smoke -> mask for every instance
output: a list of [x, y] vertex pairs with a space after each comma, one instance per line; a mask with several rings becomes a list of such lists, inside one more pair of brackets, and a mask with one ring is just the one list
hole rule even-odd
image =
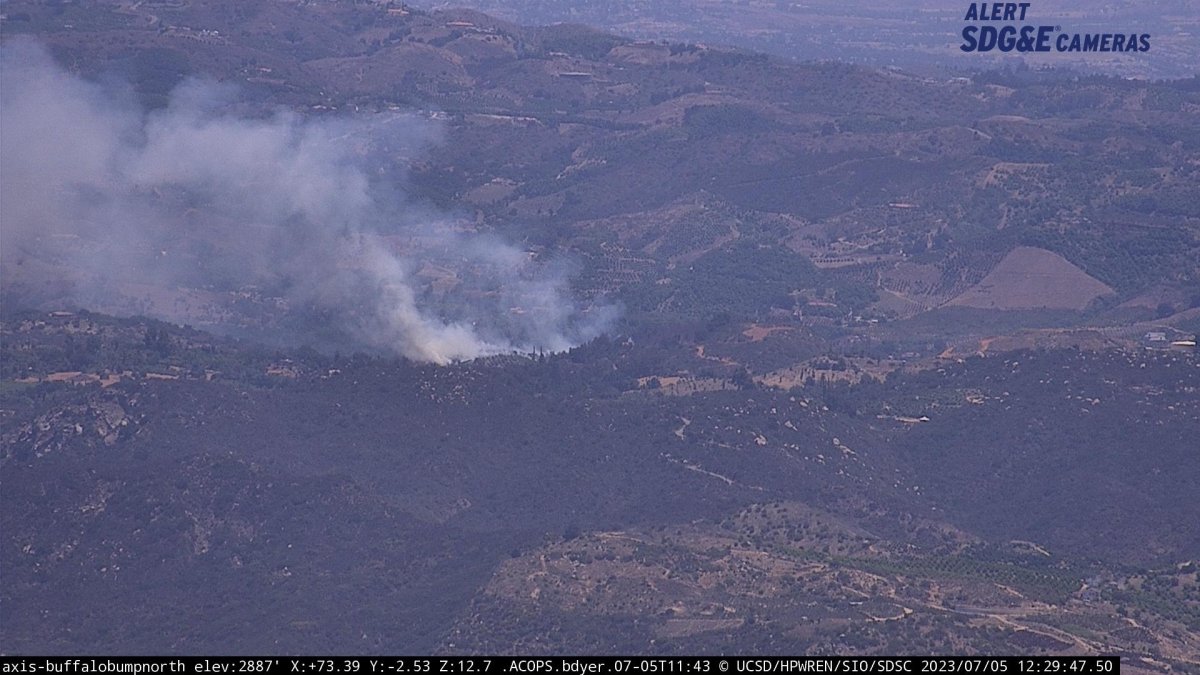
[[232, 89], [206, 81], [188, 81], [174, 90], [165, 109], [142, 111], [126, 88], [87, 82], [59, 68], [41, 46], [27, 40], [10, 40], [0, 50], [0, 277], [5, 289], [107, 311], [138, 313], [208, 325], [282, 331], [302, 325], [315, 334], [345, 337], [418, 360], [441, 363], [503, 353], [561, 351], [601, 334], [614, 312], [571, 299], [568, 263], [524, 252], [448, 216], [411, 203], [399, 189], [405, 167], [440, 138], [439, 127], [424, 117], [401, 114], [305, 117], [289, 111], [244, 111]]

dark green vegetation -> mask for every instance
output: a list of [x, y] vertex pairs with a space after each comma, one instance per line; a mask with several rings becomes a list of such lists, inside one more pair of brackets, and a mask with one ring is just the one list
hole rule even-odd
[[[1194, 657], [1197, 602], [1194, 562], [1200, 554], [1193, 478], [1200, 470], [1192, 439], [1200, 435], [1197, 361], [1175, 352], [1022, 351], [953, 363], [852, 386], [833, 383], [780, 392], [739, 377], [724, 391], [676, 397], [638, 384], [671, 349], [603, 340], [548, 359], [510, 358], [438, 368], [373, 357], [267, 352], [164, 324], [102, 317], [25, 314], [6, 318], [0, 358], [43, 383], [9, 385], [0, 393], [3, 489], [0, 495], [5, 649], [15, 651], [182, 652], [411, 651], [598, 651], [684, 653], [704, 651], [1016, 652], [1122, 650], [1180, 664]], [[39, 371], [33, 361], [69, 365], [78, 342], [99, 345], [83, 368], [104, 380]], [[705, 359], [676, 355], [696, 368]]]
[[[417, 107], [444, 120], [445, 139], [413, 165], [406, 184], [414, 204], [438, 206], [543, 255], [568, 251], [578, 265], [577, 292], [617, 298], [627, 310], [618, 333], [552, 357], [506, 357], [436, 368], [360, 352], [326, 324], [315, 349], [269, 348], [149, 320], [18, 309], [30, 303], [61, 310], [62, 289], [5, 282], [0, 358], [0, 652], [430, 652], [1123, 652], [1149, 670], [1185, 672], [1200, 663], [1198, 611], [1200, 374], [1194, 350], [1169, 344], [1200, 328], [1200, 129], [1198, 80], [1143, 82], [1018, 71], [945, 81], [835, 64], [797, 65], [734, 50], [634, 42], [576, 26], [524, 28], [469, 12], [427, 13], [387, 4], [255, 2], [9, 3], [2, 34], [36, 33], [71, 70], [128, 78], [145, 106], [163, 105], [172, 86], [190, 74], [237, 83], [252, 115], [283, 105], [312, 116]], [[302, 341], [271, 291], [214, 284], [141, 291], [180, 320], [292, 344]], [[999, 266], [1046, 282], [1034, 295], [1003, 279], [978, 284]], [[35, 247], [21, 264], [63, 264]], [[197, 251], [221, 248], [193, 231]]]

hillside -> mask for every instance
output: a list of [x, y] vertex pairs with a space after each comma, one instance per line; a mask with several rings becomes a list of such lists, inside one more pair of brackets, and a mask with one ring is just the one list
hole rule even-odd
[[[657, 349], [602, 341], [560, 356], [436, 367], [376, 358], [273, 353], [158, 324], [102, 317], [25, 315], [3, 323], [4, 364], [22, 365], [23, 382], [5, 384], [2, 420], [3, 644], [14, 651], [269, 653], [354, 649], [374, 653], [417, 651], [692, 653], [698, 651], [794, 652], [799, 639], [807, 651], [1045, 653], [1119, 650], [1182, 665], [1200, 657], [1194, 578], [1197, 539], [1179, 524], [1198, 522], [1191, 479], [1199, 470], [1190, 441], [1200, 430], [1196, 360], [1185, 354], [1055, 351], [969, 359], [853, 387], [829, 384], [782, 392], [741, 384], [719, 392], [679, 396], [638, 386]], [[73, 374], [38, 371], [69, 356], [84, 337], [100, 347], [76, 357]]]
[[[1171, 312], [1187, 309], [1200, 298], [1196, 174], [1195, 79], [1154, 83], [1023, 71], [940, 80], [834, 64], [793, 64], [753, 54], [707, 47], [636, 42], [576, 26], [526, 28], [463, 11], [428, 13], [395, 5], [187, 2], [62, 6], [10, 4], [3, 34], [10, 39], [32, 31], [59, 59], [86, 74], [130, 79], [143, 105], [163, 105], [174, 84], [200, 74], [237, 85], [242, 108], [265, 110], [282, 104], [321, 118], [363, 115], [366, 111], [427, 110], [440, 139], [419, 152], [377, 132], [363, 140], [375, 151], [410, 163], [403, 191], [412, 199], [534, 250], [571, 250], [582, 268], [574, 283], [581, 293], [614, 295], [628, 308], [689, 314], [696, 305], [758, 319], [775, 310], [832, 317], [903, 318], [948, 303], [984, 278], [1007, 255], [1026, 246], [1048, 250], [1114, 291], [1117, 303], [1149, 293], [1165, 298]], [[712, 287], [687, 275], [690, 264], [722, 265], [716, 258], [757, 248], [796, 252], [819, 267], [783, 284], [756, 284], [728, 299], [704, 297]], [[178, 309], [198, 304], [191, 291], [116, 289], [99, 308], [123, 312], [142, 306], [171, 306], [174, 320], [208, 323], [218, 319]], [[19, 245], [25, 269], [60, 258], [58, 243], [42, 237]], [[55, 291], [7, 266], [6, 286], [36, 300]], [[214, 244], [200, 231], [184, 257], [199, 257]], [[1086, 281], [1075, 310], [1100, 288]], [[1131, 318], [1153, 318], [1155, 307]]]
[[1027, 247], [1019, 247], [1008, 253], [982, 280], [947, 304], [1004, 310], [1045, 308], [1083, 310], [1093, 301], [1113, 292], [1111, 288], [1086, 274], [1057, 255], [1045, 250]]
[[[974, 68], [985, 69], [1000, 66], [1015, 55], [998, 51], [964, 60], [956, 39], [962, 29], [965, 5], [931, 0], [914, 0], [901, 4], [846, 3], [839, 0], [812, 0], [801, 4], [763, 0], [660, 0], [652, 4], [631, 0], [422, 0], [412, 3], [423, 8], [469, 7], [524, 24], [581, 23], [639, 39], [667, 39], [678, 42], [734, 46], [798, 60], [833, 60], [879, 67], [894, 67], [921, 72], [957, 72]], [[1114, 26], [1136, 26], [1152, 35], [1153, 54], [1026, 54], [1020, 58], [1031, 67], [1052, 65], [1088, 73], [1101, 73], [1149, 79], [1192, 76], [1197, 59], [1196, 44], [1190, 38], [1199, 19], [1186, 0], [1136, 0], [1092, 2], [1084, 9], [1069, 0], [1043, 0], [1026, 11], [1030, 19], [1088, 32], [1111, 31]]]
[[0, 29], [4, 81], [0, 210], [0, 651], [62, 653], [1119, 653], [1141, 672], [1183, 673], [1200, 667], [1199, 363], [1194, 344], [1200, 316], [1200, 79], [1140, 81], [1018, 68], [947, 78], [836, 63], [798, 63], [732, 48], [634, 40], [578, 25], [522, 26], [468, 10], [426, 11], [395, 2], [189, 0], [79, 3], [7, 0]]

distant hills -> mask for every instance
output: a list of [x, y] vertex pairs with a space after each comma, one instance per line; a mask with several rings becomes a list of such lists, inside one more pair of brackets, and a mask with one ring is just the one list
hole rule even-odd
[[[581, 292], [615, 294], [630, 307], [688, 310], [695, 301], [759, 318], [774, 309], [898, 319], [949, 302], [983, 279], [1005, 255], [1022, 247], [1047, 250], [1086, 274], [1053, 278], [1083, 300], [1104, 294], [1087, 276], [1112, 289], [1118, 303], [1150, 292], [1175, 312], [1200, 302], [1195, 114], [1199, 93], [1195, 78], [1159, 83], [1026, 71], [938, 79], [831, 63], [798, 65], [756, 54], [709, 47], [634, 41], [578, 26], [522, 27], [468, 11], [426, 12], [398, 4], [188, 3], [57, 5], [10, 3], [3, 35], [35, 32], [65, 63], [87, 74], [129, 78], [144, 105], [155, 106], [182, 77], [206, 76], [237, 85], [243, 105], [265, 109], [284, 103], [313, 116], [413, 109], [429, 111], [444, 127], [444, 139], [412, 166], [405, 189], [413, 196], [531, 247], [570, 248], [582, 261]], [[735, 302], [711, 304], [680, 268], [723, 250], [787, 249], [816, 262], [819, 268], [778, 287], [758, 284]]]
[[948, 3], [941, 0], [921, 0], [899, 4], [818, 0], [801, 3], [764, 0], [662, 0], [652, 3], [624, 0], [473, 0], [465, 1], [421, 0], [412, 4], [424, 8], [470, 7], [523, 24], [574, 23], [600, 27], [632, 38], [732, 46], [803, 61], [833, 60], [877, 67], [892, 67], [923, 72], [961, 72], [1017, 64], [1035, 68], [1047, 66], [1073, 69], [1083, 73], [1145, 78], [1184, 77], [1195, 75], [1196, 45], [1192, 38], [1199, 19], [1188, 1], [1155, 2], [1148, 0], [1093, 2], [1083, 8], [1068, 0], [1043, 0], [1026, 8], [1023, 25], [1059, 25], [1066, 31], [1092, 33], [1136, 32], [1151, 35], [1152, 54], [1016, 54], [997, 50], [987, 54], [963, 54], [959, 49], [969, 3]]

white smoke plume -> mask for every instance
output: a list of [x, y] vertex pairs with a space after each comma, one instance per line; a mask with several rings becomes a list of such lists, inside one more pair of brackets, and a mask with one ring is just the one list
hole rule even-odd
[[570, 298], [567, 264], [543, 260], [492, 237], [474, 233], [443, 214], [408, 203], [399, 188], [403, 166], [440, 138], [439, 127], [423, 117], [396, 114], [308, 118], [288, 111], [242, 112], [234, 90], [209, 82], [189, 80], [174, 91], [165, 109], [141, 111], [127, 91], [86, 81], [59, 68], [42, 47], [28, 40], [9, 40], [0, 49], [0, 276], [6, 290], [54, 296], [94, 309], [112, 308], [141, 295], [140, 312], [175, 319], [196, 311], [238, 322], [224, 297], [251, 297], [256, 289], [292, 309], [324, 317], [337, 333], [418, 360], [442, 363], [504, 353], [558, 352], [600, 334], [613, 313], [606, 307], [589, 307]]

